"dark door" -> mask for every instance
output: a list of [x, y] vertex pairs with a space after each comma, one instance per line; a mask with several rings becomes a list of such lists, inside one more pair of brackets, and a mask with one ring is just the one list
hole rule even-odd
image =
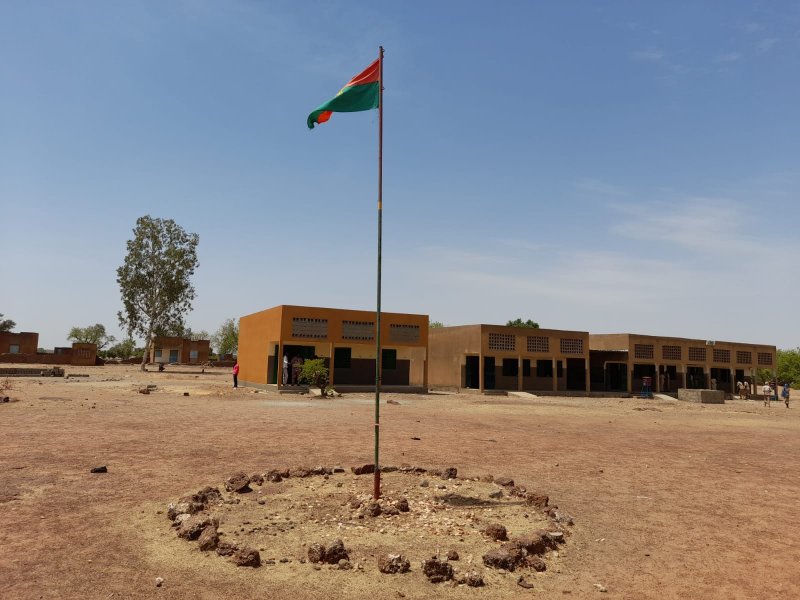
[[480, 385], [480, 375], [479, 368], [480, 364], [478, 356], [466, 356], [465, 379], [465, 387], [472, 389], [479, 389]]
[[272, 357], [268, 358], [268, 362], [271, 360], [269, 380], [269, 384], [276, 384], [278, 376], [278, 365], [281, 360], [279, 356], [279, 345], [275, 343], [274, 348], [274, 352]]
[[606, 368], [606, 391], [627, 391], [627, 366], [623, 363], [607, 363]]
[[484, 359], [484, 389], [495, 389], [495, 358], [487, 356]]
[[566, 386], [567, 390], [581, 390], [585, 391], [586, 387], [585, 382], [585, 359], [567, 359], [566, 364], [567, 371], [566, 382]]

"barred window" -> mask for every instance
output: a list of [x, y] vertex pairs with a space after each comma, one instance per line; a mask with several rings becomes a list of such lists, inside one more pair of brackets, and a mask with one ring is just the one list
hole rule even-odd
[[748, 351], [736, 351], [736, 362], [740, 364], [752, 364], [752, 352]]
[[773, 363], [772, 354], [768, 352], [757, 352], [758, 365], [772, 365]]
[[515, 335], [511, 334], [493, 333], [489, 333], [488, 337], [489, 337], [488, 343], [491, 350], [507, 350], [511, 351], [515, 350]]
[[561, 353], [566, 354], [583, 354], [583, 339], [578, 339], [560, 338], [560, 347]]
[[328, 319], [320, 319], [296, 317], [292, 319], [292, 337], [301, 338], [327, 338], [328, 334]]
[[690, 361], [699, 361], [704, 362], [706, 359], [706, 348], [702, 347], [690, 347], [688, 350], [688, 357]]
[[671, 345], [663, 345], [662, 348], [662, 358], [669, 360], [681, 360], [682, 356], [682, 350], [681, 346]]
[[730, 350], [726, 349], [719, 349], [713, 348], [713, 361], [717, 363], [731, 363], [731, 354]]
[[527, 351], [531, 353], [538, 352], [545, 353], [549, 352], [549, 338], [545, 336], [527, 336]]
[[654, 344], [634, 344], [634, 357], [637, 359], [654, 359]]
[[420, 338], [420, 327], [417, 325], [395, 324], [390, 324], [390, 341], [397, 343], [412, 343], [419, 342]]
[[365, 322], [344, 320], [342, 323], [342, 338], [350, 340], [373, 340], [375, 336], [375, 322]]

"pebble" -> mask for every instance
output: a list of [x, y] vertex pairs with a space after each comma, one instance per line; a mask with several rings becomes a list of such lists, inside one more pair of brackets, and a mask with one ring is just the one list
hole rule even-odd
[[160, 577], [158, 577], [155, 579], [155, 583], [156, 587], [161, 587], [164, 581], [164, 579]]
[[599, 592], [603, 593], [607, 592], [607, 588], [604, 586], [598, 583], [597, 582], [594, 586]]

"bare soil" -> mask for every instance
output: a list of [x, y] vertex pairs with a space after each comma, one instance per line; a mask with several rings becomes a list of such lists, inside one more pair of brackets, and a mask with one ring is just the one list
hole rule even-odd
[[[344, 504], [351, 495], [369, 495], [373, 477], [352, 475], [348, 468], [372, 460], [373, 397], [357, 394], [331, 400], [232, 389], [228, 371], [186, 369], [142, 374], [134, 366], [67, 368], [90, 377], [71, 379], [10, 378], [12, 402], [0, 404], [0, 582], [3, 598], [490, 598], [800, 598], [800, 545], [795, 507], [800, 487], [799, 406], [742, 401], [708, 406], [658, 400], [558, 398], [527, 399], [463, 394], [384, 395], [400, 404], [381, 404], [382, 463], [458, 468], [459, 476], [509, 475], [532, 491], [542, 492], [575, 520], [566, 543], [547, 557], [544, 573], [524, 572], [534, 589], [517, 587], [518, 574], [483, 569], [480, 549], [497, 546], [480, 533], [481, 524], [494, 520], [485, 507], [442, 502], [442, 497], [486, 498], [492, 484], [428, 477], [429, 487], [418, 487], [424, 476], [385, 474], [386, 494], [408, 496], [411, 511], [398, 516], [358, 519], [357, 511]], [[219, 530], [260, 550], [266, 565], [244, 569], [177, 537], [166, 516], [166, 504], [209, 484], [220, 488], [232, 472], [258, 473], [294, 465], [343, 465], [348, 473], [263, 484], [226, 507]], [[456, 565], [486, 574], [485, 588], [430, 584], [421, 574], [420, 559], [452, 548], [462, 556]], [[342, 571], [300, 562], [311, 543], [340, 537], [362, 568]], [[504, 497], [505, 508], [490, 505], [513, 535], [542, 524], [542, 515]], [[406, 553], [413, 562], [409, 574], [379, 574], [374, 556], [384, 550]], [[159, 386], [150, 395], [137, 393], [147, 383]], [[91, 467], [107, 465], [107, 474], [90, 474]]]

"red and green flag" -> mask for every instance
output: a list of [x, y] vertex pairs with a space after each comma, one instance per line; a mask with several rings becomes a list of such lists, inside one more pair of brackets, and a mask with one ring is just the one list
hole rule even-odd
[[377, 59], [361, 73], [350, 80], [338, 93], [335, 97], [317, 108], [307, 117], [307, 126], [312, 130], [316, 124], [324, 123], [329, 120], [333, 112], [357, 112], [379, 108], [379, 91], [380, 59]]

